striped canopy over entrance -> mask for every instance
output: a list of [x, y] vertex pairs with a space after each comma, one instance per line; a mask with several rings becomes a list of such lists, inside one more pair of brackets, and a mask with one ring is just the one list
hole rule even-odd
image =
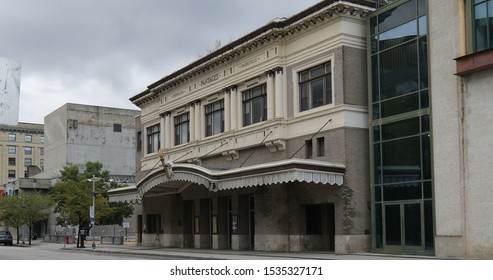
[[169, 163], [164, 169], [159, 169], [149, 174], [139, 182], [136, 186], [132, 186], [115, 189], [109, 191], [110, 202], [120, 201], [133, 203], [137, 203], [144, 195], [154, 193], [178, 193], [189, 185], [194, 183], [205, 187], [211, 191], [217, 192], [217, 191], [264, 185], [268, 185], [298, 181], [301, 182], [316, 183], [342, 186], [344, 176], [345, 166], [337, 164], [320, 161], [300, 159], [291, 159], [227, 170], [209, 169], [191, 164], [175, 164]]

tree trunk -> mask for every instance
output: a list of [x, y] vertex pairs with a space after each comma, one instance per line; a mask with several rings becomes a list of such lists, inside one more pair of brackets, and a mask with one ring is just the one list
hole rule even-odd
[[17, 246], [19, 243], [20, 236], [19, 233], [19, 227], [16, 227], [17, 239]]

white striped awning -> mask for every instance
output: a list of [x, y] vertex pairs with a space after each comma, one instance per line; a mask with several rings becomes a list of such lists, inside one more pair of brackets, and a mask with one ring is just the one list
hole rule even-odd
[[188, 182], [202, 185], [211, 191], [217, 192], [218, 191], [257, 186], [277, 184], [291, 182], [303, 182], [330, 185], [336, 185], [341, 186], [344, 182], [345, 165], [313, 160], [295, 159], [286, 160], [226, 170], [214, 170], [191, 164], [169, 164], [168, 175], [161, 169], [156, 170], [145, 177], [135, 186], [111, 190], [109, 193], [110, 201], [125, 201], [135, 203], [151, 190], [159, 186], [160, 190], [164, 186], [169, 185], [166, 192], [171, 193], [176, 193], [180, 191], [177, 182]]

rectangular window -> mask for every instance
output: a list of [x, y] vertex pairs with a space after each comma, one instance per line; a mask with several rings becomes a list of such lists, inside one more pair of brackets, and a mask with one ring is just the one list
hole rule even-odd
[[262, 85], [243, 92], [243, 126], [247, 126], [256, 123], [264, 121], [267, 119], [267, 92], [266, 85]]
[[11, 133], [9, 133], [8, 137], [8, 141], [16, 141], [16, 135]]
[[31, 143], [32, 141], [32, 135], [25, 135], [24, 137], [24, 141], [27, 143]]
[[16, 171], [14, 170], [8, 170], [8, 178], [16, 178]]
[[39, 148], [40, 152], [40, 155], [43, 156], [44, 154], [44, 148]]
[[206, 136], [215, 135], [224, 132], [224, 100], [221, 100], [206, 106], [205, 105]]
[[40, 165], [41, 169], [44, 169], [44, 159], [40, 159]]
[[477, 52], [488, 49], [493, 48], [493, 0], [473, 0], [472, 3], [472, 27], [473, 37], [474, 51]]
[[32, 165], [32, 159], [30, 158], [25, 158], [24, 161], [24, 166], [27, 167]]
[[189, 113], [185, 113], [174, 118], [175, 134], [175, 145], [179, 145], [181, 144], [188, 143], [190, 140], [190, 128]]
[[11, 166], [15, 166], [16, 164], [16, 158], [13, 158], [9, 157], [8, 160], [8, 165]]
[[24, 154], [27, 155], [32, 155], [32, 149], [34, 148], [30, 147], [24, 147]]
[[113, 127], [113, 131], [116, 132], [122, 132], [122, 125], [120, 124], [114, 124]]
[[138, 132], [137, 133], [137, 140], [136, 138], [137, 144], [137, 151], [141, 151], [142, 149], [142, 132], [140, 131]]
[[147, 152], [148, 154], [157, 152], [159, 150], [160, 146], [160, 125], [158, 124], [147, 128]]
[[11, 154], [16, 154], [16, 146], [8, 146], [8, 153]]
[[317, 138], [317, 156], [320, 157], [325, 156], [325, 141], [324, 137], [320, 137], [322, 138]]
[[40, 143], [43, 144], [44, 144], [45, 140], [43, 135], [41, 135], [40, 138]]
[[300, 111], [304, 111], [332, 103], [332, 87], [331, 66], [331, 62], [314, 67], [299, 73], [299, 97]]
[[313, 157], [313, 146], [311, 138], [310, 140], [305, 141], [305, 150], [306, 158], [309, 159]]

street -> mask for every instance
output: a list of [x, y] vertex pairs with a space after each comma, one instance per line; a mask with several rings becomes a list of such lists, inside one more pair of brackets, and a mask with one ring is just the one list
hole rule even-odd
[[[64, 250], [64, 244], [56, 243], [49, 243], [38, 240], [32, 241], [32, 245], [15, 244], [15, 240], [13, 246], [6, 246], [0, 245], [0, 260], [142, 260], [149, 259], [149, 257], [136, 255], [115, 254], [107, 253], [102, 253], [78, 250]], [[155, 256], [151, 259], [172, 259], [165, 256], [161, 256], [157, 258]]]

